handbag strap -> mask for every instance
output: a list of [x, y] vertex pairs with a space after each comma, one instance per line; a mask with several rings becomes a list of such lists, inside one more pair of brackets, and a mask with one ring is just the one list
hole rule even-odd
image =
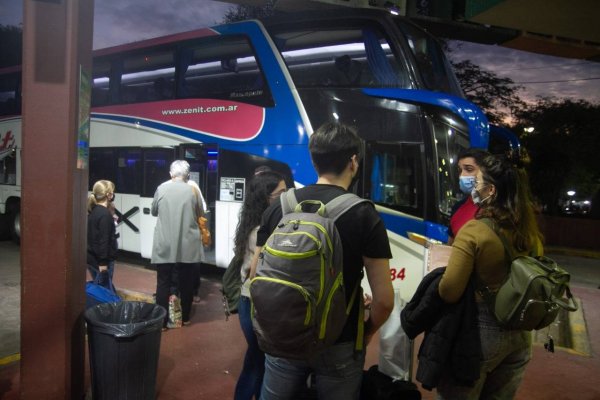
[[104, 271], [99, 271], [96, 275], [93, 281], [95, 285], [96, 284], [98, 285], [100, 284], [100, 280], [101, 274], [106, 274], [108, 282], [108, 289], [112, 291], [112, 292], [116, 294], [116, 289], [112, 283], [112, 279], [108, 270]]

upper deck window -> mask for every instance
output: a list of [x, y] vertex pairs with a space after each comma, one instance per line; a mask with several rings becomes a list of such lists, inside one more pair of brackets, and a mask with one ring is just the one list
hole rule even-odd
[[416, 63], [415, 69], [420, 75], [424, 85], [424, 89], [452, 94], [460, 97], [464, 97], [457, 80], [446, 58], [438, 41], [430, 35], [414, 26], [397, 19], [397, 25], [401, 32], [405, 35], [408, 45], [414, 56]]
[[274, 105], [268, 85], [252, 48], [246, 37], [242, 36], [217, 36], [204, 39], [185, 47], [181, 52], [179, 59], [182, 78], [178, 92], [179, 97], [186, 98], [210, 98], [231, 100], [269, 107]]
[[252, 48], [247, 38], [239, 35], [215, 35], [166, 45], [105, 56], [94, 60], [92, 105], [99, 106], [112, 104], [135, 103], [185, 98], [225, 99], [268, 107], [274, 104], [268, 85]]
[[404, 63], [394, 52], [388, 39], [375, 24], [353, 27], [315, 27], [274, 32], [275, 39], [288, 66], [292, 78], [297, 87], [332, 87], [411, 88], [410, 80]]

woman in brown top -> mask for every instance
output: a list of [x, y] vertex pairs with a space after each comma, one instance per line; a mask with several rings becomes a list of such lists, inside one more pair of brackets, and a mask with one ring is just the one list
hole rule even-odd
[[[509, 240], [516, 254], [542, 253], [541, 235], [536, 221], [529, 187], [525, 171], [496, 156], [487, 156], [481, 163], [472, 195], [474, 202], [479, 204], [480, 208], [475, 218], [463, 226], [455, 239], [447, 268], [440, 282], [438, 290], [441, 297], [446, 303], [455, 303], [461, 298], [472, 274], [491, 289], [498, 288], [506, 276], [507, 262], [503, 245], [496, 233], [480, 219], [489, 217]], [[453, 381], [449, 374], [445, 375], [438, 386], [439, 399], [510, 399], [514, 397], [522, 379], [525, 368], [531, 356], [531, 332], [506, 330], [501, 328], [483, 300], [477, 296], [478, 321], [483, 357], [480, 368], [480, 377], [473, 387], [463, 386]]]

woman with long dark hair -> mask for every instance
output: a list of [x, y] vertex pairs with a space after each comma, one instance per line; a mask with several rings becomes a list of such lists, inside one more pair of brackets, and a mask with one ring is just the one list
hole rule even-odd
[[[509, 261], [506, 256], [504, 247], [497, 232], [506, 238], [515, 255], [542, 255], [543, 249], [541, 243], [542, 237], [537, 224], [527, 177], [523, 167], [512, 165], [509, 161], [497, 156], [486, 156], [481, 163], [472, 194], [473, 200], [480, 208], [475, 218], [464, 225], [457, 234], [447, 268], [439, 284], [438, 293], [446, 303], [456, 303], [461, 299], [471, 279], [476, 289], [484, 285], [493, 291], [498, 289], [506, 278]], [[531, 333], [527, 331], [507, 330], [501, 327], [483, 299], [476, 291], [475, 300], [477, 307], [477, 324], [481, 346], [482, 357], [479, 378], [471, 387], [452, 380], [452, 372], [447, 370], [438, 386], [439, 399], [483, 399], [496, 398], [513, 399], [522, 380], [525, 368], [531, 357]]]
[[242, 262], [241, 273], [242, 286], [238, 309], [240, 324], [248, 345], [243, 367], [235, 389], [235, 400], [250, 400], [254, 397], [258, 399], [261, 391], [265, 359], [264, 354], [260, 349], [253, 329], [250, 311], [251, 307], [248, 276], [250, 268], [250, 264], [256, 248], [256, 234], [260, 224], [262, 215], [265, 210], [272, 202], [277, 201], [279, 197], [286, 189], [284, 177], [277, 172], [266, 170], [261, 170], [251, 179], [246, 190], [245, 197], [241, 210], [234, 240], [234, 256], [238, 261]]

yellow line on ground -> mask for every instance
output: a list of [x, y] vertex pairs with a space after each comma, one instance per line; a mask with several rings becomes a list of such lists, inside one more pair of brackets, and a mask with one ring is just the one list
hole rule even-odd
[[0, 359], [0, 365], [6, 365], [20, 360], [20, 353], [18, 353]]

